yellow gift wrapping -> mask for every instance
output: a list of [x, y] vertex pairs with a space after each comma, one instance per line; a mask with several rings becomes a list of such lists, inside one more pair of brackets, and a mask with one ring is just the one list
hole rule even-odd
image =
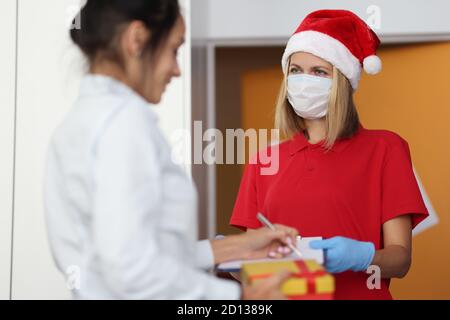
[[313, 260], [284, 260], [279, 261], [244, 263], [241, 269], [241, 277], [243, 282], [247, 284], [256, 283], [264, 279], [269, 277], [283, 269], [292, 272], [291, 276], [282, 286], [281, 290], [289, 299], [314, 300], [328, 300], [333, 299], [335, 288], [334, 277], [330, 274], [319, 264]]

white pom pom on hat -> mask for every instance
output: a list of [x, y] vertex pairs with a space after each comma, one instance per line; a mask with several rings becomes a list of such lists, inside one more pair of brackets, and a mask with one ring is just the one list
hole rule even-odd
[[382, 63], [379, 57], [375, 55], [373, 55], [366, 57], [363, 61], [363, 67], [366, 73], [373, 75], [377, 74], [381, 71], [382, 67]]
[[362, 69], [363, 69], [369, 74], [376, 74], [380, 72], [382, 68], [382, 64], [380, 58], [375, 54], [380, 44], [380, 40], [374, 31], [361, 19], [355, 14], [347, 10], [318, 10], [306, 16], [289, 40], [282, 58], [282, 64], [283, 72], [287, 73], [287, 66], [290, 56], [296, 52], [307, 52], [326, 60], [342, 72], [349, 80], [354, 90], [358, 87]]

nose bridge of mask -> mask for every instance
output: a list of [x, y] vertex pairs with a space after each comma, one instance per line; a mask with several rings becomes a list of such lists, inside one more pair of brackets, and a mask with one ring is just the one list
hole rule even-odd
[[332, 80], [328, 78], [316, 76], [305, 74], [300, 74], [298, 75], [292, 75], [288, 76], [288, 86], [292, 85], [309, 86], [317, 87], [323, 89], [328, 90], [330, 89], [332, 84]]

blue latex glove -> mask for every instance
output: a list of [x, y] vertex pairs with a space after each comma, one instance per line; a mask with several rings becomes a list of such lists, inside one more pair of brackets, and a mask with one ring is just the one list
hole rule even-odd
[[374, 243], [358, 241], [349, 238], [341, 237], [335, 237], [328, 239], [311, 241], [309, 244], [312, 249], [324, 249], [325, 253], [325, 266], [328, 271], [332, 273], [338, 273], [350, 270], [357, 272], [367, 270], [371, 263], [375, 254], [375, 248]]

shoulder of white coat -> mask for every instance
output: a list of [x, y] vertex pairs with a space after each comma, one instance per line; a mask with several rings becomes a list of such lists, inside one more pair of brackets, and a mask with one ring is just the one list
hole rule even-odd
[[118, 145], [122, 144], [122, 147], [132, 148], [142, 150], [139, 152], [150, 152], [159, 146], [157, 135], [157, 122], [156, 116], [151, 109], [151, 105], [133, 97], [119, 97], [111, 100], [113, 100], [107, 113], [103, 114], [99, 122], [96, 123], [92, 138], [92, 149], [95, 155], [100, 145], [105, 146]]
[[132, 97], [120, 97], [118, 101], [115, 101], [114, 106], [103, 119], [102, 130], [112, 130], [116, 129], [121, 130], [126, 130], [128, 134], [135, 132], [137, 133], [142, 130], [147, 131], [157, 126], [157, 115], [151, 110], [152, 106], [140, 99]]

